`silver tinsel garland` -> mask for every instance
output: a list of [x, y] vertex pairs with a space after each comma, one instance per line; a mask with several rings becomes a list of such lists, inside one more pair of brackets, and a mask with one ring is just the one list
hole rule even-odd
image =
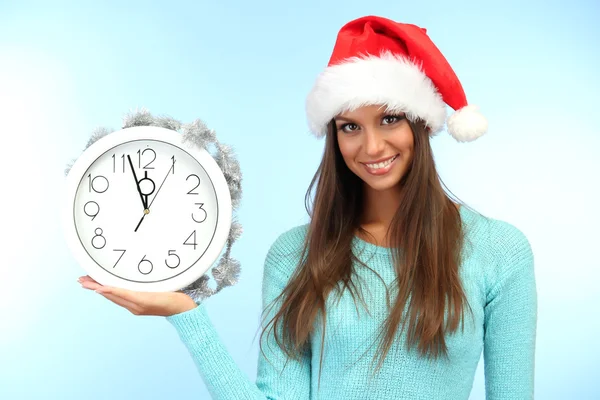
[[[211, 145], [214, 147], [213, 157], [223, 173], [229, 188], [232, 202], [232, 207], [235, 212], [239, 206], [242, 195], [241, 181], [242, 177], [240, 166], [231, 147], [220, 143], [217, 139], [214, 130], [210, 130], [199, 118], [188, 124], [183, 124], [179, 121], [169, 116], [156, 117], [151, 115], [148, 110], [143, 108], [129, 113], [123, 118], [122, 129], [138, 126], [154, 126], [161, 127], [182, 133], [184, 141], [195, 145], [208, 151]], [[210, 278], [205, 274], [191, 284], [180, 290], [188, 295], [198, 304], [207, 298], [217, 293], [227, 286], [232, 286], [237, 283], [240, 272], [240, 265], [239, 261], [231, 257], [231, 248], [233, 244], [242, 234], [242, 225], [233, 217], [229, 235], [226, 244], [225, 249], [216, 267], [212, 268], [211, 272], [216, 284], [214, 288], [209, 284]], [[93, 132], [85, 147], [84, 151], [98, 140], [115, 131], [105, 128], [97, 128]], [[64, 171], [66, 176], [76, 160], [72, 160]]]

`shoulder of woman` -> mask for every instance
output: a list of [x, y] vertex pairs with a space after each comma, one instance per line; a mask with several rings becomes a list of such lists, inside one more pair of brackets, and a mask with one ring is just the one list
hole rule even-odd
[[305, 239], [308, 231], [308, 224], [302, 224], [294, 227], [280, 234], [271, 245], [267, 253], [265, 261], [265, 269], [270, 268], [276, 268], [287, 275], [292, 273], [299, 263], [301, 257]]
[[522, 257], [529, 257], [531, 252], [531, 246], [527, 237], [524, 232], [511, 223], [506, 221], [492, 218], [487, 218], [485, 234], [481, 239], [487, 241], [487, 248], [503, 261], [513, 262]]
[[529, 275], [533, 273], [533, 265], [534, 257], [531, 244], [524, 232], [511, 223], [503, 220], [478, 215], [471, 226], [470, 241], [479, 251], [485, 253], [479, 260], [486, 260], [486, 279], [490, 286], [508, 279], [516, 274], [524, 274]]

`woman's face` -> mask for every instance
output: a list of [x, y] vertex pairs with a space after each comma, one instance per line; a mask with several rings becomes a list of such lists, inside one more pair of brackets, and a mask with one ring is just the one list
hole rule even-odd
[[413, 159], [414, 141], [413, 133], [404, 113], [386, 113], [385, 107], [374, 105], [362, 107], [356, 110], [338, 115], [335, 119], [339, 148], [345, 162], [349, 169], [365, 182], [372, 189], [379, 191], [395, 188], [406, 173]]

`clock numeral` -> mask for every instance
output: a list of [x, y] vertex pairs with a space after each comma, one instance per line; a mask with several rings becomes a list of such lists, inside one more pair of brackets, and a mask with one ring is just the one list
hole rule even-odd
[[91, 243], [94, 248], [99, 249], [103, 249], [106, 244], [106, 239], [102, 236], [103, 232], [104, 231], [100, 228], [96, 228], [94, 232], [95, 232], [95, 236], [92, 238]]
[[202, 211], [201, 216], [198, 221], [194, 216], [194, 213], [192, 213], [192, 218], [196, 223], [200, 223], [205, 221], [207, 217], [207, 211], [202, 208], [204, 204], [205, 203], [194, 203], [195, 205], [199, 205], [199, 209]]
[[[152, 272], [153, 268], [153, 264], [149, 260], [145, 259], [145, 254], [140, 262], [139, 261], [138, 268], [139, 272], [145, 275], [146, 275]], [[148, 263], [143, 265], [142, 267], [142, 263]]]
[[[100, 208], [98, 204], [94, 201], [89, 201], [84, 205], [83, 209], [84, 213], [88, 216], [93, 220], [99, 214]], [[96, 205], [95, 206], [95, 207], [91, 205], [92, 204]]]
[[126, 250], [122, 249], [115, 249], [112, 251], [121, 251], [122, 253], [120, 257], [118, 259], [113, 267], [114, 269], [116, 266], [123, 256], [125, 254]]
[[[116, 158], [115, 154], [112, 155], [113, 161], [113, 173], [117, 172], [116, 171]], [[122, 154], [121, 159], [122, 157], [122, 171], [124, 174], [125, 170], [125, 154]]]
[[196, 195], [200, 194], [199, 193], [193, 192], [200, 184], [200, 179], [197, 175], [193, 174], [191, 174], [186, 178], [186, 182], [190, 177], [194, 177], [196, 178], [198, 182], [197, 185], [192, 188], [187, 194]]
[[138, 168], [141, 168], [141, 159], [144, 153], [148, 151], [152, 152], [153, 156], [153, 157], [143, 168], [144, 169], [154, 169], [154, 167], [150, 167], [149, 165], [155, 161], [156, 157], [156, 153], [153, 149], [149, 148], [147, 148], [142, 151], [138, 149], [137, 155], [138, 153]]
[[109, 182], [107, 178], [101, 175], [95, 176], [97, 177], [92, 178], [91, 174], [88, 174], [89, 188], [89, 193], [93, 190], [97, 193], [103, 193], [107, 190], [109, 186]]
[[[197, 243], [196, 240], [196, 231], [195, 229], [186, 240], [183, 244], [186, 245], [192, 245], [194, 246], [194, 250], [196, 250]], [[188, 242], [193, 235], [193, 243], [188, 243]]]
[[166, 258], [165, 261], [166, 266], [173, 269], [179, 266], [180, 264], [180, 258], [176, 253], [175, 255], [175, 250], [169, 250], [168, 255], [171, 256], [175, 256], [177, 259], [177, 264], [173, 266], [169, 265], [169, 264]]

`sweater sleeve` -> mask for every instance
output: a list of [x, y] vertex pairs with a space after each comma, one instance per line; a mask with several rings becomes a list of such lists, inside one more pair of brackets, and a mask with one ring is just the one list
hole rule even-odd
[[[306, 354], [299, 360], [288, 359], [286, 355], [275, 342], [272, 330], [268, 330], [262, 340], [262, 349], [259, 354], [256, 382], [252, 382], [238, 367], [219, 338], [217, 333], [207, 314], [205, 304], [201, 304], [192, 310], [165, 318], [173, 325], [193, 359], [197, 368], [213, 399], [219, 400], [266, 399], [278, 400], [283, 399], [308, 399], [310, 395], [310, 354]], [[268, 252], [264, 266], [262, 296], [263, 294], [263, 311], [266, 307], [267, 323], [281, 305], [276, 302], [274, 307], [267, 307], [281, 293], [289, 278], [289, 272], [293, 267], [291, 258], [282, 253], [281, 244], [276, 242]]]
[[499, 222], [500, 226], [493, 240], [498, 260], [492, 275], [485, 308], [484, 363], [486, 394], [486, 400], [521, 400], [534, 399], [534, 366], [537, 318], [537, 298], [534, 271], [534, 258], [529, 242], [522, 232], [508, 223]]

